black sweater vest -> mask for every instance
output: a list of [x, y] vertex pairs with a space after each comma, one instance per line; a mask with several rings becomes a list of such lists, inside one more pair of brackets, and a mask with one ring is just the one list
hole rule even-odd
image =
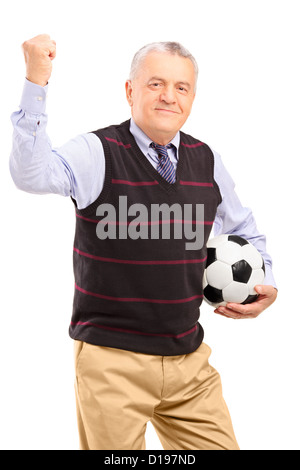
[[[97, 200], [82, 210], [76, 209], [76, 228], [74, 244], [74, 263], [75, 289], [72, 318], [69, 332], [72, 338], [98, 345], [157, 355], [178, 355], [190, 353], [197, 349], [203, 340], [203, 330], [198, 321], [200, 314], [199, 308], [203, 298], [202, 281], [206, 258], [206, 245], [214, 220], [217, 207], [221, 200], [219, 189], [214, 179], [214, 156], [207, 145], [180, 131], [179, 158], [176, 175], [176, 183], [172, 184], [163, 179], [141, 151], [129, 130], [130, 120], [119, 125], [107, 127], [94, 132], [102, 142], [105, 154], [106, 168], [104, 187]], [[197, 224], [201, 224], [204, 236], [204, 244], [196, 249], [186, 249], [191, 240], [190, 230], [197, 230]], [[204, 220], [197, 220], [197, 208], [204, 204]], [[153, 207], [165, 207], [165, 212], [153, 211]]]

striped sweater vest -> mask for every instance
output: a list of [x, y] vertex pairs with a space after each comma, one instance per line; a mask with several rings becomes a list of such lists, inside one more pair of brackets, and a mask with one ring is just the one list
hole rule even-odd
[[[101, 141], [104, 149], [106, 170], [103, 189], [97, 199], [86, 208], [79, 210], [74, 200], [76, 215], [76, 227], [74, 243], [74, 265], [75, 287], [72, 318], [69, 331], [71, 338], [98, 345], [149, 354], [170, 356], [191, 353], [199, 347], [203, 339], [203, 329], [199, 323], [200, 307], [203, 298], [202, 281], [206, 258], [206, 245], [214, 220], [217, 207], [221, 200], [220, 191], [214, 179], [214, 156], [207, 145], [180, 131], [180, 145], [175, 184], [170, 184], [160, 175], [141, 151], [130, 131], [130, 120], [121, 124], [94, 131]], [[203, 246], [187, 250], [187, 242], [191, 242], [191, 231], [196, 229], [200, 223], [204, 241]], [[163, 203], [169, 209], [169, 219], [161, 217], [164, 212], [153, 212], [153, 208], [162, 208]], [[204, 219], [197, 220], [196, 207], [204, 204]], [[190, 207], [188, 215], [183, 210]], [[167, 222], [169, 232], [164, 232]], [[189, 225], [189, 235], [185, 236]]]

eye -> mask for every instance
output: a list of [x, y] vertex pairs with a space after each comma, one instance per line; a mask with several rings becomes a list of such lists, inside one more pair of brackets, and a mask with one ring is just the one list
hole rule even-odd
[[154, 88], [156, 89], [162, 86], [162, 83], [160, 82], [153, 82], [148, 85], [152, 88]]
[[186, 94], [188, 93], [188, 92], [187, 88], [183, 87], [184, 86], [179, 86], [178, 88], [179, 92]]

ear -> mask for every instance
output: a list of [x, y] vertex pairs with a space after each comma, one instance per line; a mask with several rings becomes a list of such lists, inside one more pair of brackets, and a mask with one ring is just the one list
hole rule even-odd
[[125, 85], [126, 93], [126, 97], [129, 104], [132, 108], [133, 102], [133, 100], [132, 96], [133, 92], [132, 82], [129, 80], [127, 80]]

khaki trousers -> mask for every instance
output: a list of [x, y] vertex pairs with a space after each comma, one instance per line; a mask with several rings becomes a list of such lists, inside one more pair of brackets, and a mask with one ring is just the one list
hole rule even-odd
[[177, 356], [158, 356], [93, 345], [75, 340], [76, 395], [77, 415], [81, 450], [145, 450], [145, 434], [147, 422], [151, 421], [165, 450], [239, 450], [235, 437], [229, 413], [223, 398], [220, 377], [216, 370], [209, 365], [210, 348], [204, 342], [194, 353]]

